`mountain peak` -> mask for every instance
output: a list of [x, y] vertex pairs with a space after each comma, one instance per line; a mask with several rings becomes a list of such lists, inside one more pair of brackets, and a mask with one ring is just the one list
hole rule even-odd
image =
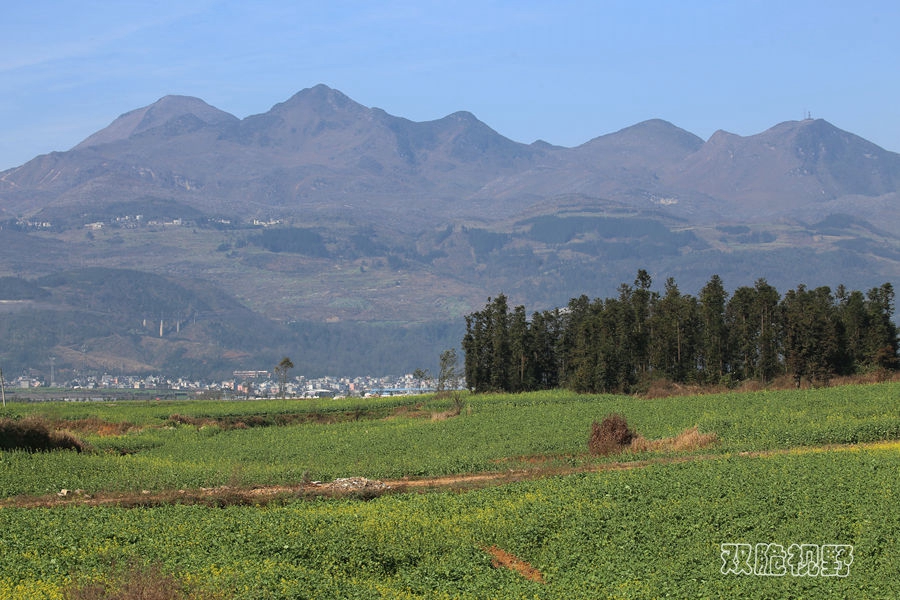
[[693, 151], [699, 149], [704, 141], [696, 135], [674, 125], [666, 120], [656, 118], [644, 121], [618, 131], [617, 135], [623, 138], [627, 137], [641, 143], [649, 141], [659, 142], [664, 140], [670, 143]]
[[725, 145], [744, 138], [736, 134], [732, 133], [722, 129], [717, 129], [710, 137], [705, 144], [712, 147]]
[[474, 114], [468, 111], [457, 111], [447, 116], [448, 119], [471, 123], [476, 122], [480, 122]]
[[806, 119], [799, 121], [784, 121], [760, 133], [745, 137], [720, 130], [715, 132], [701, 149], [679, 166], [674, 182], [683, 187], [690, 187], [728, 204], [732, 215], [749, 215], [799, 214], [813, 210], [812, 198], [816, 203], [829, 202], [842, 197], [859, 196], [876, 197], [896, 191], [900, 182], [900, 155], [889, 152], [822, 119]]
[[306, 110], [321, 114], [326, 113], [334, 113], [348, 111], [356, 111], [366, 108], [351, 99], [343, 93], [324, 84], [317, 84], [316, 86], [299, 91], [286, 101], [277, 104], [271, 109], [270, 113], [286, 113], [301, 110]]
[[178, 95], [166, 95], [150, 105], [127, 112], [116, 119], [107, 127], [90, 136], [76, 146], [75, 149], [79, 149], [124, 140], [148, 130], [158, 127], [180, 117], [191, 117], [203, 123], [212, 125], [238, 121], [236, 117], [218, 109], [195, 97]]
[[745, 138], [737, 138], [743, 143], [763, 144], [769, 146], [778, 146], [791, 150], [804, 164], [804, 168], [809, 167], [814, 163], [824, 161], [820, 167], [826, 164], [843, 168], [841, 164], [849, 157], [862, 157], [873, 160], [880, 157], [893, 161], [897, 155], [882, 148], [854, 134], [843, 130], [822, 118], [797, 121], [786, 121], [778, 124], [761, 133]]
[[661, 119], [650, 119], [615, 132], [594, 138], [576, 148], [592, 161], [598, 163], [627, 165], [631, 168], [642, 168], [654, 171], [679, 161], [698, 150], [703, 144], [703, 140], [697, 136]]

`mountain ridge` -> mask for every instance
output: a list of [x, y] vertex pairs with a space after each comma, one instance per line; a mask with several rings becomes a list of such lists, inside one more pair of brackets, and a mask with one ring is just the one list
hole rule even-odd
[[[293, 204], [284, 189], [295, 188], [294, 201], [304, 197], [330, 202], [347, 193], [403, 191], [422, 200], [443, 197], [482, 198], [487, 193], [508, 199], [515, 196], [541, 197], [572, 193], [611, 198], [645, 208], [657, 198], [677, 199], [668, 205], [677, 213], [679, 195], [692, 212], [718, 206], [718, 212], [747, 212], [758, 206], [769, 216], [796, 216], [792, 204], [833, 199], [848, 195], [877, 196], [898, 191], [900, 157], [839, 129], [824, 120], [786, 121], [758, 134], [744, 137], [718, 130], [706, 141], [666, 121], [654, 118], [593, 139], [573, 148], [513, 142], [463, 110], [432, 121], [415, 122], [357, 103], [339, 91], [321, 84], [302, 90], [265, 112], [240, 119], [189, 96], [166, 96], [148, 106], [129, 111], [67, 152], [42, 156], [0, 174], [0, 192], [20, 197], [24, 187], [37, 199], [44, 192], [55, 194], [57, 203], [66, 203], [66, 195], [92, 179], [116, 173], [125, 180], [150, 179], [163, 188], [152, 195], [179, 194], [173, 187], [198, 189], [212, 184], [216, 194], [234, 185], [223, 172], [244, 178], [242, 196], [249, 194], [260, 204], [258, 185], [280, 187], [273, 209], [285, 211]], [[37, 203], [13, 205], [18, 212], [36, 214]], [[875, 157], [853, 164], [843, 159], [849, 155]], [[189, 203], [202, 198], [202, 193], [182, 198]], [[352, 179], [359, 183], [349, 189], [342, 183]], [[320, 168], [312, 181], [305, 173]], [[109, 144], [129, 144], [114, 150]], [[35, 177], [22, 176], [34, 168]], [[736, 168], [735, 152], [742, 156]], [[787, 197], [800, 199], [784, 204]]]
[[[785, 121], [749, 137], [718, 131], [705, 140], [663, 119], [649, 119], [569, 148], [538, 141], [526, 145], [506, 138], [466, 110], [419, 123], [358, 102], [321, 83], [305, 89], [265, 111], [240, 119], [191, 96], [168, 96], [124, 114], [70, 150], [45, 154], [0, 174], [0, 235], [8, 243], [0, 258], [0, 275], [43, 286], [53, 312], [22, 304], [0, 314], [0, 328], [35, 344], [35, 356], [78, 356], [80, 347], [99, 349], [107, 338], [136, 365], [178, 365], [178, 356], [189, 357], [193, 370], [257, 367], [295, 346], [368, 346], [348, 332], [365, 324], [395, 340], [406, 327], [455, 323], [500, 290], [529, 307], [550, 308], [582, 294], [605, 297], [646, 267], [658, 282], [674, 276], [688, 293], [698, 290], [714, 272], [734, 288], [766, 277], [776, 287], [796, 284], [869, 287], [900, 276], [900, 156], [822, 120]], [[96, 335], [81, 327], [85, 339], [55, 334], [63, 314], [72, 324], [86, 318], [77, 295], [66, 295], [53, 281], [88, 268], [110, 269], [110, 277], [138, 289], [166, 288], [183, 301], [184, 314], [201, 299], [222, 295], [236, 308], [212, 313], [163, 338], [135, 312], [102, 324], [92, 312]], [[122, 306], [103, 294], [91, 299], [100, 314], [114, 314]], [[433, 338], [412, 354], [437, 357], [447, 338]], [[273, 342], [268, 350], [259, 336], [240, 333], [250, 323]], [[320, 338], [296, 337], [291, 323], [301, 323]], [[359, 365], [377, 364], [363, 353]]]
[[[900, 181], [900, 155], [885, 150], [859, 137], [839, 129], [823, 119], [801, 121], [786, 121], [755, 135], [744, 137], [721, 131], [714, 133], [708, 142], [686, 161], [672, 177], [676, 185], [690, 186], [695, 190], [714, 197], [731, 197], [731, 209], [746, 218], [750, 216], [748, 209], [761, 210], [767, 215], [798, 216], [808, 217], [819, 203], [850, 195], [876, 197], [897, 191]], [[854, 157], [855, 165], [845, 162], [850, 155]], [[801, 207], [798, 198], [807, 205]]]

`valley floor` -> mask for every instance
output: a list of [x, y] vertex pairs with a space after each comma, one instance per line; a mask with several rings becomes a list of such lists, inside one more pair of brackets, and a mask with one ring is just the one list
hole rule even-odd
[[[0, 563], [0, 598], [138, 598], [150, 589], [168, 589], [166, 598], [548, 598], [769, 597], [882, 598], [899, 596], [897, 480], [900, 475], [900, 384], [888, 383], [811, 390], [767, 391], [646, 399], [612, 396], [580, 396], [566, 392], [466, 397], [458, 412], [450, 401], [432, 397], [306, 402], [146, 402], [80, 405], [64, 403], [8, 406], [3, 417], [12, 423], [43, 425], [49, 434], [73, 436], [83, 450], [0, 451]], [[638, 439], [617, 455], [595, 456], [586, 447], [592, 423], [611, 413], [625, 416]]]

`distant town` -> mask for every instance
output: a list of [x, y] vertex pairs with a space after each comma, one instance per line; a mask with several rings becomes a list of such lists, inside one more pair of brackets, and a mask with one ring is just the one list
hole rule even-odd
[[143, 376], [117, 375], [84, 376], [64, 382], [48, 382], [37, 377], [21, 376], [4, 380], [6, 400], [56, 399], [78, 401], [121, 399], [225, 398], [231, 399], [300, 398], [329, 398], [409, 395], [435, 391], [436, 380], [427, 375], [417, 378], [413, 373], [400, 376], [322, 377], [310, 378], [301, 375], [287, 378], [282, 391], [280, 379], [271, 371], [235, 371], [232, 378], [209, 382], [182, 378], [170, 378], [154, 375]]

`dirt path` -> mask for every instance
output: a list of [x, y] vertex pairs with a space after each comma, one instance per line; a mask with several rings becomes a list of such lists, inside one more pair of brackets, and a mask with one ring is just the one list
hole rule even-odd
[[337, 479], [331, 482], [311, 482], [292, 485], [247, 487], [224, 486], [208, 488], [131, 492], [104, 492], [92, 494], [79, 490], [62, 490], [56, 494], [41, 496], [18, 496], [0, 500], [0, 508], [36, 508], [79, 505], [98, 506], [143, 507], [171, 504], [200, 504], [219, 506], [238, 504], [245, 505], [261, 505], [276, 501], [302, 497], [327, 496], [369, 499], [388, 493], [411, 491], [461, 491], [547, 477], [586, 473], [637, 469], [655, 465], [672, 464], [738, 456], [752, 458], [778, 455], [846, 451], [865, 449], [900, 449], [900, 440], [890, 440], [857, 444], [835, 444], [722, 454], [700, 453], [677, 456], [658, 456], [642, 460], [618, 461], [575, 467], [542, 467], [466, 474], [378, 481], [359, 477]]

